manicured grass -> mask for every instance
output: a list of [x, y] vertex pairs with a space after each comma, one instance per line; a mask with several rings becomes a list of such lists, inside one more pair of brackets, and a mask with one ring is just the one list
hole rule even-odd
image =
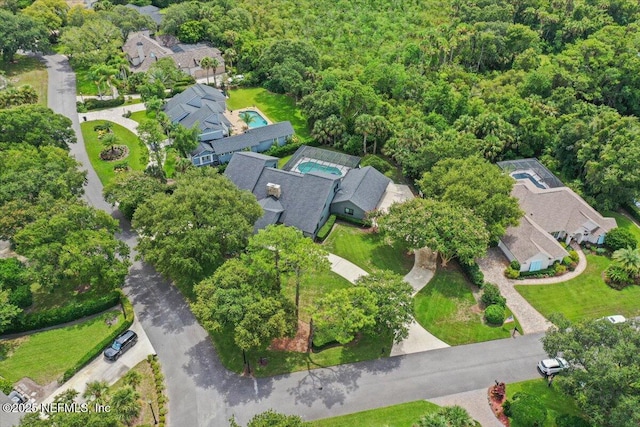
[[579, 276], [566, 282], [552, 285], [516, 285], [516, 290], [535, 308], [543, 315], [547, 317], [553, 313], [561, 313], [571, 321], [576, 321], [599, 318], [607, 315], [620, 314], [631, 317], [640, 315], [640, 286], [629, 286], [621, 291], [615, 290], [606, 285], [603, 279], [602, 274], [611, 262], [609, 257], [587, 254], [587, 269]]
[[421, 417], [429, 413], [437, 411], [440, 407], [432, 403], [421, 400], [402, 404], [396, 405], [335, 417], [322, 419], [311, 422], [311, 426], [316, 427], [353, 427], [357, 426], [378, 427], [411, 427], [415, 425]]
[[346, 259], [370, 273], [376, 270], [389, 270], [401, 275], [407, 274], [413, 267], [414, 259], [413, 255], [407, 255], [406, 250], [387, 244], [379, 234], [369, 232], [357, 227], [343, 223], [336, 223], [331, 233], [324, 244], [328, 251]]
[[45, 64], [36, 58], [16, 54], [14, 62], [8, 63], [0, 61], [0, 70], [5, 72], [5, 75], [15, 87], [27, 84], [32, 86], [38, 94], [38, 103], [47, 107], [48, 93], [48, 75]]
[[[508, 384], [506, 389], [507, 393], [507, 399], [512, 399], [515, 393], [522, 392], [533, 395], [542, 401], [547, 410], [547, 417], [543, 427], [556, 427], [555, 421], [556, 417], [563, 414], [567, 414], [579, 416], [580, 412], [572, 398], [562, 393], [557, 386], [548, 387], [547, 381], [543, 378]], [[511, 427], [528, 427], [511, 422]]]
[[53, 290], [44, 289], [40, 284], [33, 284], [31, 287], [33, 295], [33, 305], [27, 309], [31, 312], [61, 307], [74, 303], [80, 303], [103, 296], [107, 293], [104, 289], [92, 287], [90, 290], [80, 289], [67, 284], [63, 284]]
[[[95, 126], [105, 122], [104, 120], [81, 122], [81, 128], [87, 151], [89, 158], [94, 169], [98, 175], [103, 185], [108, 184], [115, 176], [113, 165], [121, 161], [110, 162], [101, 160], [99, 156], [101, 151], [105, 149], [98, 137], [98, 133], [94, 129]], [[148, 160], [148, 150], [139, 141], [137, 136], [127, 129], [113, 122], [113, 132], [118, 136], [120, 145], [126, 145], [129, 149], [129, 155], [122, 161], [126, 160], [130, 169], [134, 170], [143, 171], [146, 167]]]
[[99, 95], [96, 85], [89, 77], [89, 69], [75, 69], [76, 79], [76, 87], [77, 95], [90, 96], [95, 96]]
[[[313, 303], [323, 296], [335, 290], [346, 288], [351, 286], [350, 282], [333, 272], [330, 271], [324, 274], [310, 274], [303, 277], [301, 281], [300, 290], [300, 317], [303, 321], [308, 322], [312, 314], [314, 308]], [[285, 295], [289, 297], [291, 301], [295, 301], [295, 277], [290, 277], [287, 281], [284, 290]]]
[[[424, 328], [443, 341], [451, 345], [458, 345], [504, 338], [508, 338], [516, 325], [522, 330], [518, 322], [506, 324], [502, 326], [492, 326], [484, 323], [483, 312], [478, 306], [472, 290], [480, 291], [470, 283], [455, 262], [451, 262], [446, 269], [439, 268], [432, 279], [414, 298], [414, 315], [416, 319]], [[511, 316], [511, 312], [507, 309], [505, 313], [505, 317]]]
[[[151, 402], [155, 411], [156, 419], [158, 416], [158, 405], [157, 401], [158, 397], [155, 387], [155, 383], [152, 370], [149, 362], [145, 359], [132, 368], [130, 371], [135, 371], [141, 374], [141, 379], [140, 384], [136, 387], [136, 391], [140, 394], [141, 409], [139, 417], [134, 425], [146, 425], [150, 426], [154, 424], [154, 418], [148, 403]], [[124, 378], [123, 376], [113, 385], [109, 388], [111, 394], [125, 385]]]
[[106, 319], [118, 315], [118, 322], [124, 322], [123, 313], [113, 311], [79, 324], [29, 335], [15, 339], [0, 341], [0, 375], [14, 382], [24, 377], [29, 377], [39, 384], [44, 385], [59, 378], [63, 373], [77, 362], [90, 350], [111, 333], [114, 327], [106, 325]]
[[617, 212], [608, 211], [603, 214], [607, 217], [612, 217], [616, 220], [618, 227], [626, 229], [632, 233], [636, 239], [637, 242], [640, 243], [640, 228], [631, 220], [622, 214]]
[[137, 112], [133, 112], [129, 118], [139, 123], [143, 122], [143, 121], [152, 119], [155, 117], [155, 113], [147, 114], [147, 111], [135, 111]]
[[290, 121], [297, 135], [304, 140], [310, 139], [310, 133], [307, 127], [306, 119], [302, 114], [301, 110], [295, 105], [295, 101], [290, 97], [284, 95], [272, 93], [263, 88], [241, 88], [228, 91], [227, 109], [236, 110], [253, 106], [257, 106], [273, 122]]
[[278, 161], [278, 165], [276, 166], [280, 169], [290, 160], [293, 155], [289, 155], [281, 158]]
[[[378, 335], [373, 336], [365, 335], [360, 337], [356, 343], [328, 348], [316, 353], [306, 353], [264, 350], [247, 352], [247, 357], [251, 365], [253, 373], [256, 377], [265, 377], [298, 371], [307, 370], [336, 365], [374, 359], [389, 356], [392, 344], [392, 339], [391, 335], [384, 336]], [[234, 344], [232, 330], [226, 329], [211, 334], [215, 346], [222, 362], [226, 368], [236, 372], [243, 372], [243, 359], [241, 350]], [[258, 362], [263, 356], [269, 362], [264, 366], [260, 366]]]

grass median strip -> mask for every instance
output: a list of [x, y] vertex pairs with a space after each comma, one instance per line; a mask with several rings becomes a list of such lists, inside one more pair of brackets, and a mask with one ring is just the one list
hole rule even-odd
[[[110, 311], [92, 319], [72, 326], [36, 333], [13, 339], [0, 341], [0, 375], [14, 382], [24, 377], [29, 377], [39, 384], [44, 385], [59, 378], [68, 369], [72, 367], [91, 349], [111, 333], [114, 328], [124, 321], [124, 317], [120, 311]], [[110, 326], [106, 321], [117, 316], [117, 321]]]
[[439, 406], [426, 401], [421, 400], [412, 402], [396, 405], [340, 416], [322, 419], [311, 422], [311, 426], [316, 427], [348, 427], [357, 426], [380, 427], [411, 427], [417, 424], [421, 417], [427, 414], [438, 410]]

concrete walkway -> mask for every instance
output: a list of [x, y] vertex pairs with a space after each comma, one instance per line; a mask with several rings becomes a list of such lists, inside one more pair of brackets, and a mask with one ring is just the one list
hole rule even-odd
[[504, 271], [508, 265], [508, 261], [499, 248], [490, 248], [487, 253], [487, 256], [479, 260], [478, 263], [485, 277], [485, 281], [496, 284], [507, 301], [508, 306], [519, 321], [524, 333], [533, 333], [546, 331], [552, 324], [526, 301], [514, 288], [514, 283], [519, 283], [519, 281], [512, 281], [504, 277]]
[[457, 405], [465, 408], [474, 419], [479, 422], [482, 427], [503, 427], [502, 423], [496, 418], [491, 409], [488, 402], [488, 386], [487, 388], [470, 391], [431, 399], [427, 399], [428, 401], [441, 406], [450, 406]]
[[121, 106], [109, 109], [94, 111], [83, 113], [78, 113], [79, 121], [107, 120], [118, 124], [126, 128], [137, 135], [138, 122], [128, 118], [123, 117], [123, 114], [127, 111], [136, 112], [145, 110], [145, 106], [142, 102], [138, 104], [133, 104], [125, 106]]
[[140, 362], [146, 359], [149, 354], [155, 354], [155, 351], [140, 323], [136, 319], [130, 329], [138, 333], [138, 343], [134, 346], [115, 362], [107, 361], [101, 354], [50, 395], [44, 399], [42, 403], [51, 403], [57, 395], [70, 389], [74, 389], [79, 392], [81, 396], [85, 389], [88, 382], [97, 381], [106, 381], [109, 385], [113, 385], [117, 381]]
[[[414, 320], [409, 327], [409, 334], [407, 338], [400, 343], [393, 345], [390, 355], [396, 356], [449, 347], [449, 345], [438, 339], [427, 331]], [[404, 278], [405, 281], [411, 284], [414, 289], [414, 295], [423, 287], [424, 287], [433, 276], [433, 271], [425, 268], [425, 262], [428, 258], [430, 252], [423, 252], [419, 251], [416, 255], [416, 260], [413, 268]], [[329, 254], [328, 258], [331, 264], [332, 271], [353, 283], [360, 277], [368, 275], [366, 271], [347, 260], [334, 254]]]

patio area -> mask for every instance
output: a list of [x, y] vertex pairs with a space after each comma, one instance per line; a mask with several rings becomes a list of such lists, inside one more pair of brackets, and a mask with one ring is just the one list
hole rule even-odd
[[237, 135], [245, 132], [246, 125], [240, 118], [240, 114], [246, 111], [254, 111], [261, 115], [265, 119], [268, 124], [273, 124], [269, 117], [256, 106], [244, 108], [237, 110], [226, 110], [223, 115], [229, 120], [232, 125], [232, 134]]

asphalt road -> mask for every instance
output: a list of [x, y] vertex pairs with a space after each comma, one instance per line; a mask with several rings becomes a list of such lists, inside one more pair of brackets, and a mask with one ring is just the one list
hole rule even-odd
[[[490, 386], [494, 380], [513, 382], [537, 377], [536, 363], [545, 356], [538, 335], [529, 335], [517, 338], [449, 348], [347, 365], [316, 369], [265, 379], [244, 378], [229, 372], [222, 366], [206, 332], [196, 321], [183, 297], [149, 265], [138, 261], [132, 266], [125, 288], [132, 300], [136, 314], [158, 354], [166, 379], [169, 402], [169, 423], [174, 426], [226, 426], [231, 415], [244, 424], [255, 414], [271, 408], [285, 413], [302, 415], [305, 419], [315, 419], [421, 399], [437, 397]], [[49, 72], [49, 106], [55, 111], [71, 118], [78, 137], [78, 143], [71, 146], [71, 152], [89, 172], [84, 198], [93, 206], [111, 213], [119, 219], [123, 230], [119, 237], [133, 248], [137, 238], [128, 223], [102, 199], [102, 186], [88, 160], [80, 131], [75, 105], [75, 77], [63, 55], [46, 56]]]

